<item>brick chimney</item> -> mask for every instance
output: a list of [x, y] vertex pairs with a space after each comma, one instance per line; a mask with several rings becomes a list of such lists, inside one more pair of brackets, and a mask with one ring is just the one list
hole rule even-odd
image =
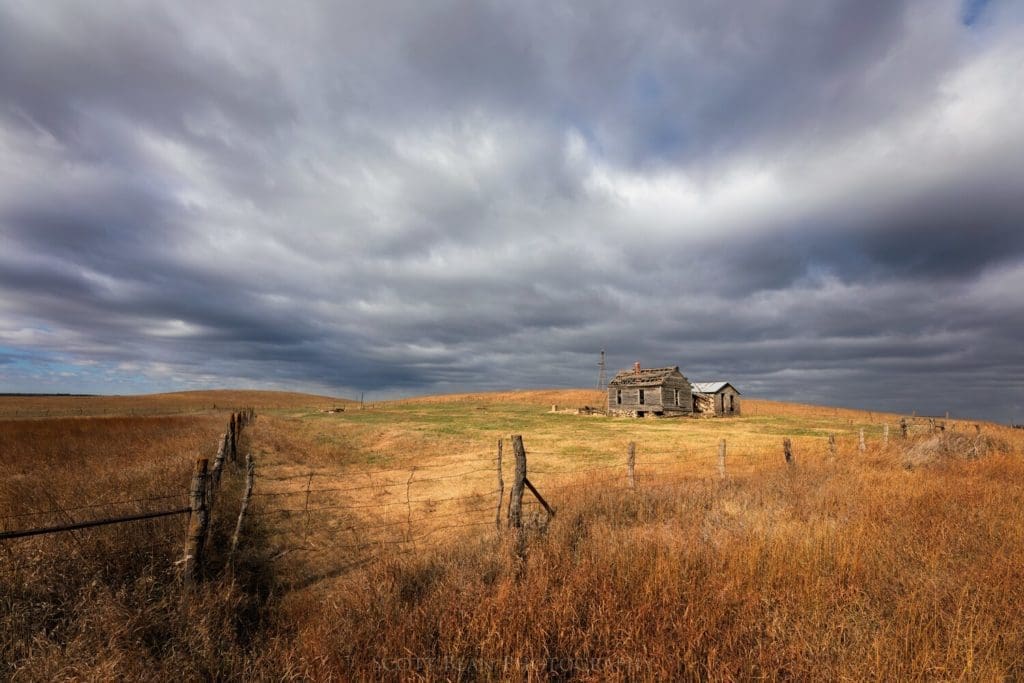
[[633, 369], [635, 374], [639, 374], [641, 370], [641, 365], [639, 361], [635, 361]]

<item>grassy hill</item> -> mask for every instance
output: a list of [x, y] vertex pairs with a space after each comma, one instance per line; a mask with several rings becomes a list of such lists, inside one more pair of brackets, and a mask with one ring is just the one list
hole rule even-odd
[[247, 406], [262, 410], [312, 409], [330, 406], [350, 404], [351, 400], [292, 392], [245, 390], [207, 390], [131, 396], [72, 396], [50, 395], [20, 396], [13, 395], [0, 396], [0, 419], [7, 418], [132, 415], [166, 415], [188, 413], [208, 413], [227, 412], [234, 408]]
[[[579, 680], [693, 678], [1012, 678], [1024, 676], [1024, 523], [1021, 518], [1024, 433], [995, 425], [910, 419], [910, 437], [900, 438], [899, 416], [745, 399], [740, 418], [637, 420], [549, 412], [552, 406], [600, 405], [601, 394], [586, 389], [440, 395], [360, 406], [325, 397], [269, 392], [194, 392], [146, 397], [7, 397], [0, 399], [0, 523], [14, 529], [113, 510], [145, 509], [149, 498], [184, 494], [194, 457], [212, 457], [227, 414], [233, 407], [256, 406], [259, 415], [241, 444], [257, 458], [256, 494], [243, 545], [243, 560], [232, 575], [215, 574], [196, 594], [177, 585], [174, 570], [184, 532], [180, 518], [0, 543], [0, 671], [29, 678], [84, 677], [408, 678], [490, 680], [528, 676]], [[512, 471], [509, 434], [524, 436], [530, 480], [557, 512], [552, 520], [528, 493], [522, 555], [515, 534], [503, 527]], [[213, 510], [215, 523], [230, 527], [237, 512], [238, 482], [234, 479]], [[498, 512], [497, 440], [503, 439], [503, 508]], [[636, 451], [634, 487], [627, 478], [627, 446]], [[718, 448], [726, 440], [726, 477], [719, 472]], [[783, 460], [782, 439], [793, 442], [794, 463]]]

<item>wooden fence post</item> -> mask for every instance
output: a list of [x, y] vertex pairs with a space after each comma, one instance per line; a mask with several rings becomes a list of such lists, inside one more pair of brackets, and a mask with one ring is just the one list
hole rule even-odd
[[718, 467], [720, 478], [724, 479], [726, 476], [726, 440], [724, 439], [720, 439], [718, 451]]
[[208, 504], [212, 509], [215, 493], [218, 488], [223, 469], [225, 455], [223, 439], [215, 457], [213, 466], [207, 481], [208, 499]]
[[793, 465], [792, 443], [789, 437], [783, 439], [783, 445], [785, 461], [788, 464]]
[[238, 546], [244, 518], [250, 501], [254, 486], [255, 464], [251, 453], [247, 453], [245, 462], [246, 466], [246, 484], [241, 503], [240, 510], [234, 533], [231, 542], [228, 559], [229, 566], [233, 566], [234, 558]]
[[859, 431], [859, 451], [863, 453], [866, 451], [865, 431], [863, 427]]
[[498, 489], [499, 496], [497, 505], [496, 516], [496, 527], [500, 532], [501, 526], [501, 520], [500, 518], [503, 499], [504, 485], [502, 469], [503, 451], [503, 440], [498, 438], [497, 447], [497, 467]]
[[515, 459], [515, 472], [513, 485], [510, 493], [509, 526], [518, 529], [522, 527], [521, 508], [527, 470], [526, 455], [521, 435], [512, 435], [512, 442]]
[[234, 436], [231, 421], [226, 425], [227, 430], [225, 434], [225, 453], [228, 458], [230, 458], [233, 447]]
[[627, 450], [627, 472], [628, 484], [630, 489], [635, 489], [635, 466], [636, 444], [632, 441], [628, 443]]
[[830, 458], [834, 459], [837, 453], [837, 449], [836, 436], [834, 432], [829, 434], [828, 441]]
[[191, 484], [189, 498], [191, 511], [183, 561], [184, 567], [184, 578], [187, 583], [195, 583], [201, 579], [204, 557], [205, 546], [209, 527], [209, 513], [207, 495], [207, 481], [208, 459], [197, 459]]
[[231, 433], [231, 447], [230, 458], [232, 462], [237, 462], [237, 451], [238, 431], [238, 427], [235, 413], [232, 413], [231, 416], [229, 428]]
[[900, 422], [901, 436], [904, 439], [906, 439], [908, 435], [908, 427], [906, 418], [901, 418]]

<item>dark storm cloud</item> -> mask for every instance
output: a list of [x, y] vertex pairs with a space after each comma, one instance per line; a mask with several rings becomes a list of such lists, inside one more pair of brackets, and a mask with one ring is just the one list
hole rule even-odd
[[1019, 68], [1024, 20], [1012, 2], [777, 2], [737, 7], [708, 2], [584, 3], [305, 3], [247, 8], [218, 3], [34, 4], [0, 0], [0, 378], [9, 390], [128, 391], [231, 384], [385, 394], [594, 382], [596, 350], [607, 347], [612, 366], [678, 364], [694, 379], [731, 378], [749, 394], [927, 412], [966, 410], [1007, 420], [1021, 417], [1024, 263], [1024, 132]]

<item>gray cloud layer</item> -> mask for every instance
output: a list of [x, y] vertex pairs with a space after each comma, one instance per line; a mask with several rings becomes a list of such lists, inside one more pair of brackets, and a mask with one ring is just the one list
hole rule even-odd
[[1024, 243], [1024, 80], [1024, 13], [1013, 0], [961, 3], [917, 0], [728, 5], [710, 2], [582, 3], [299, 3], [255, 8], [221, 3], [28, 3], [0, 1], [0, 381], [11, 390], [136, 391], [230, 384], [392, 395], [458, 389], [592, 384], [597, 351], [606, 347], [613, 365], [678, 363], [694, 379], [731, 378], [750, 395], [1022, 420]]

